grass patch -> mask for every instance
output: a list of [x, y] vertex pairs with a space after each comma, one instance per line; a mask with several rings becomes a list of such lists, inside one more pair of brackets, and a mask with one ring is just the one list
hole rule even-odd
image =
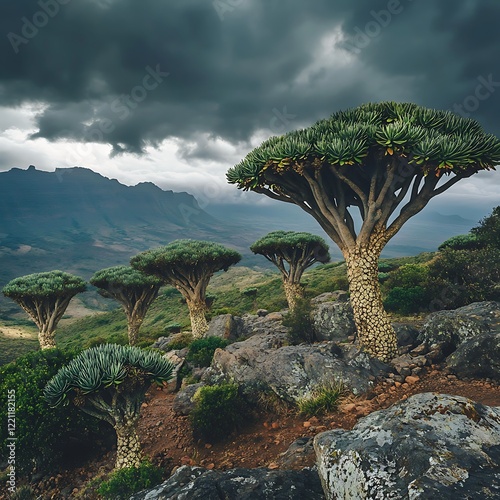
[[0, 365], [6, 364], [29, 352], [39, 350], [38, 331], [31, 323], [27, 325], [23, 323], [19, 324], [13, 321], [0, 322]]
[[325, 383], [319, 386], [307, 397], [299, 399], [297, 405], [300, 413], [307, 417], [317, 416], [334, 411], [337, 407], [340, 399], [346, 392], [344, 385], [340, 382], [335, 381], [333, 382]]

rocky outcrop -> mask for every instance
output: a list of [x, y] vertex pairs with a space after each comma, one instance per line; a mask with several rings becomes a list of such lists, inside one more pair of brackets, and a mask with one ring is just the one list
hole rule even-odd
[[317, 435], [314, 440], [318, 470], [327, 499], [477, 499], [500, 498], [500, 408], [487, 407], [462, 397], [429, 393], [415, 395], [385, 410], [375, 412], [360, 420], [352, 431], [334, 430]]
[[495, 331], [500, 331], [500, 303], [496, 302], [478, 302], [450, 311], [440, 311], [429, 315], [424, 325], [418, 338], [419, 342], [424, 343], [428, 346], [439, 346], [442, 352], [443, 356], [447, 356], [457, 349], [462, 343], [484, 333]]
[[[349, 301], [332, 301], [320, 300], [315, 303], [313, 315], [313, 323], [316, 334], [319, 340], [329, 340], [344, 341], [356, 332], [352, 308]], [[315, 299], [320, 299], [325, 295], [332, 295], [330, 294], [322, 294]]]
[[210, 322], [206, 336], [214, 336], [230, 340], [235, 340], [243, 338], [247, 338], [253, 335], [264, 333], [275, 333], [279, 332], [286, 333], [287, 329], [280, 323], [283, 317], [282, 313], [277, 312], [271, 313], [264, 313], [262, 309], [257, 315], [247, 314], [240, 317], [227, 314], [214, 317]]
[[468, 341], [461, 344], [446, 360], [447, 366], [449, 370], [460, 378], [489, 378], [500, 382], [500, 333], [483, 333]]
[[315, 461], [315, 454], [313, 444], [313, 437], [300, 437], [290, 445], [288, 449], [279, 456], [276, 462], [280, 469], [288, 470], [293, 469], [301, 469], [305, 467], [314, 465]]
[[339, 381], [356, 394], [366, 393], [373, 385], [373, 381], [379, 376], [389, 370], [388, 366], [370, 357], [351, 344], [340, 345], [333, 342], [326, 342], [293, 346], [286, 345], [286, 335], [282, 333], [271, 334], [267, 333], [252, 336], [245, 341], [234, 343], [225, 348], [216, 350], [211, 367], [203, 379], [209, 383], [216, 383], [224, 379], [231, 380], [242, 385], [244, 392], [248, 394], [258, 391], [272, 391], [285, 401], [294, 402], [301, 398], [309, 395], [317, 386], [330, 381]]
[[178, 469], [167, 481], [152, 489], [133, 495], [130, 500], [218, 500], [225, 499], [254, 500], [258, 499], [267, 500], [320, 500], [325, 499], [317, 472], [313, 469], [304, 469], [300, 471], [289, 471], [261, 469], [235, 469], [222, 472], [198, 467], [183, 466]]
[[210, 321], [208, 330], [205, 335], [208, 337], [212, 336], [222, 338], [228, 340], [235, 340], [241, 337], [244, 325], [242, 319], [239, 317], [234, 316], [230, 314], [224, 314], [215, 317]]

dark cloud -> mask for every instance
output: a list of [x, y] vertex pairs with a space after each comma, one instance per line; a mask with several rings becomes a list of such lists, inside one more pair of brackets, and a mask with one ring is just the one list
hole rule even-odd
[[[433, 107], [448, 108], [459, 105], [494, 132], [500, 132], [496, 119], [500, 105], [500, 74], [498, 24], [500, 7], [496, 0], [359, 0], [315, 0], [311, 3], [297, 0], [171, 0], [162, 3], [155, 0], [17, 0], [3, 4], [0, 19], [2, 62], [0, 69], [0, 105], [13, 106], [33, 102], [46, 104], [35, 120], [38, 130], [33, 136], [55, 140], [64, 138], [112, 144], [114, 154], [126, 151], [137, 154], [171, 136], [193, 141], [202, 133], [236, 142], [247, 141], [257, 129], [269, 129], [273, 134], [308, 124], [336, 110], [371, 100], [404, 99]], [[218, 152], [205, 143], [179, 151], [188, 159], [208, 154], [210, 158], [220, 157]], [[481, 78], [491, 81], [488, 98], [473, 99]]]

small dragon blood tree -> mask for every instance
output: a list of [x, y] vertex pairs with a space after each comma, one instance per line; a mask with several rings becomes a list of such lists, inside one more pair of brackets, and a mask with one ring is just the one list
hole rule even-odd
[[65, 366], [48, 382], [44, 390], [44, 395], [49, 404], [54, 407], [61, 405], [74, 404], [83, 411], [99, 419], [107, 422], [114, 427], [117, 437], [116, 469], [139, 466], [142, 458], [140, 441], [137, 432], [137, 425], [140, 415], [140, 410], [147, 391], [153, 382], [160, 384], [171, 379], [174, 365], [156, 352], [146, 351], [136, 347], [111, 344], [104, 344], [84, 351]]
[[253, 253], [263, 255], [277, 267], [282, 275], [285, 294], [290, 310], [294, 310], [298, 300], [303, 296], [303, 287], [300, 282], [302, 276], [305, 270], [316, 262], [327, 263], [330, 259], [329, 248], [325, 241], [320, 237], [309, 233], [289, 231], [274, 231], [257, 240], [250, 248]]
[[81, 278], [65, 272], [55, 270], [48, 272], [37, 273], [19, 277], [9, 282], [2, 290], [4, 295], [18, 303], [36, 324], [39, 330], [39, 341], [41, 349], [56, 348], [55, 337], [55, 331], [71, 300], [75, 295], [86, 290], [86, 282]]

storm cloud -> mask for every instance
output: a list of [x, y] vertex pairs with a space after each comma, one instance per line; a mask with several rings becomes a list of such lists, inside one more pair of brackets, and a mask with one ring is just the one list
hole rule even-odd
[[489, 131], [499, 134], [498, 112], [500, 108], [500, 40], [497, 25], [500, 19], [500, 5], [494, 0], [336, 0], [207, 0], [141, 0], [17, 0], [1, 6], [2, 64], [0, 68], [0, 106], [11, 109], [30, 104], [39, 106], [35, 119], [36, 130], [30, 138], [109, 144], [111, 155], [126, 153], [143, 154], [148, 147], [158, 147], [166, 139], [186, 141], [178, 153], [187, 160], [199, 157], [219, 158], [222, 152], [209, 141], [222, 139], [232, 144], [246, 144], [262, 129], [273, 135], [309, 124], [337, 110], [374, 100], [405, 100], [432, 107], [451, 109], [476, 117]]

